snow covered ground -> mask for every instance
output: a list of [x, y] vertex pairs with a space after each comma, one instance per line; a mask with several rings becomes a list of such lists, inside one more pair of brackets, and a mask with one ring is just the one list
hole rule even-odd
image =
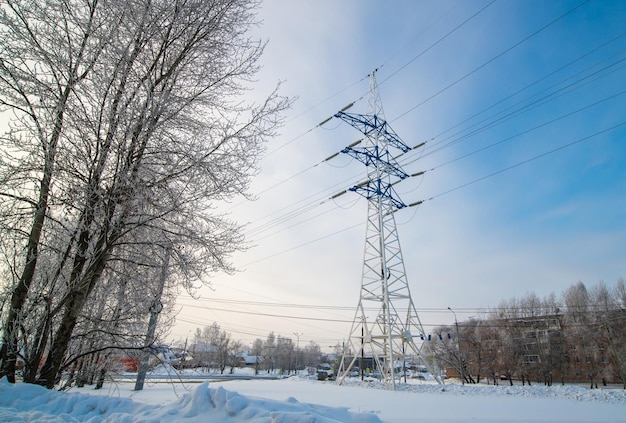
[[395, 393], [374, 384], [357, 382], [342, 386], [299, 377], [275, 380], [234, 380], [203, 382], [187, 378], [171, 384], [148, 380], [143, 391], [133, 392], [134, 382], [129, 380], [106, 384], [103, 389], [97, 391], [90, 387], [64, 392], [50, 391], [40, 387], [20, 383], [13, 385], [0, 379], [0, 422], [189, 422], [238, 423], [246, 422], [321, 423], [343, 422], [362, 423], [452, 422], [457, 423], [484, 422], [587, 422], [591, 423], [626, 422], [626, 391], [622, 389], [590, 389], [579, 386], [479, 386], [448, 384], [444, 386], [427, 383], [400, 385]]

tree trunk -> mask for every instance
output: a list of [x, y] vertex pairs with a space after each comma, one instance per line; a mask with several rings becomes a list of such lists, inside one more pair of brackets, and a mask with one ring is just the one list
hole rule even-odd
[[16, 331], [17, 325], [35, 273], [37, 262], [39, 245], [46, 217], [52, 179], [55, 168], [55, 159], [63, 122], [65, 106], [73, 87], [67, 84], [57, 106], [54, 127], [47, 146], [42, 177], [39, 188], [39, 196], [36, 209], [28, 239], [25, 264], [20, 278], [12, 293], [10, 309], [4, 325], [3, 344], [0, 357], [2, 364], [0, 376], [6, 376], [9, 382], [15, 383], [15, 368], [18, 350], [18, 343]]
[[[67, 64], [61, 64], [62, 68], [68, 65], [67, 84], [63, 87], [58, 85], [59, 97], [55, 104], [54, 115], [49, 139], [41, 141], [44, 146], [44, 162], [39, 189], [39, 196], [27, 243], [25, 264], [18, 283], [14, 288], [11, 298], [11, 306], [4, 325], [2, 348], [0, 352], [0, 358], [2, 365], [0, 376], [6, 376], [10, 382], [15, 383], [15, 367], [18, 348], [17, 336], [14, 330], [17, 326], [18, 321], [31, 286], [37, 265], [39, 245], [46, 217], [51, 185], [55, 171], [57, 149], [64, 122], [65, 112], [70, 96], [81, 81], [86, 78], [92, 68], [88, 63], [81, 75], [79, 71], [85, 63], [86, 51], [93, 35], [92, 28], [96, 10], [95, 6], [90, 9], [89, 16], [83, 31], [77, 31], [81, 39], [77, 40], [78, 52], [69, 52], [68, 57], [74, 56], [74, 61]], [[26, 29], [29, 40], [24, 40], [26, 44], [30, 43], [40, 49], [41, 42], [36, 32]], [[42, 59], [45, 64], [51, 68], [56, 68], [58, 64], [51, 62], [46, 52]], [[36, 111], [30, 104], [27, 108], [34, 117], [38, 115]], [[66, 26], [79, 25], [78, 22], [65, 22]], [[60, 19], [72, 19], [67, 16], [59, 16]], [[19, 97], [24, 96], [24, 92], [20, 88]], [[37, 79], [36, 75], [33, 80]]]
[[[100, 251], [88, 269], [85, 276], [77, 285], [72, 293], [68, 302], [65, 307], [65, 311], [60, 324], [55, 334], [54, 340], [36, 383], [45, 386], [50, 389], [54, 387], [60, 374], [61, 368], [76, 323], [90, 293], [101, 276], [110, 253], [110, 244], [105, 247], [105, 235], [102, 234], [97, 244], [96, 251]], [[103, 247], [107, 249], [102, 251]]]
[[106, 363], [108, 359], [108, 355], [105, 359], [104, 364], [100, 370], [95, 388], [97, 390], [101, 389], [103, 386], [106, 374]]

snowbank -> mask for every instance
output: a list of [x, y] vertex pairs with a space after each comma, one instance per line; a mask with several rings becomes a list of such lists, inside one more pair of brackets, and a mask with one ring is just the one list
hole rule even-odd
[[[493, 396], [507, 396], [551, 399], [561, 399], [581, 401], [595, 401], [605, 403], [626, 405], [626, 392], [622, 389], [591, 389], [578, 385], [560, 385], [546, 386], [538, 384], [532, 386], [508, 385], [464, 385], [450, 383], [443, 386], [432, 384], [397, 384], [396, 391], [450, 395]], [[348, 379], [348, 385], [364, 386], [377, 389], [387, 389], [382, 383], [371, 382], [363, 383], [359, 381], [351, 384]]]
[[398, 384], [396, 392], [386, 390], [382, 384], [374, 382], [365, 383], [355, 380], [344, 386], [302, 378], [294, 377], [287, 379], [272, 380], [262, 379], [217, 381], [197, 383], [178, 378], [176, 383], [162, 383], [154, 379], [148, 380], [143, 391], [134, 391], [134, 381], [124, 380], [106, 384], [100, 391], [87, 386], [71, 392], [50, 391], [36, 385], [10, 384], [5, 380], [0, 380], [0, 422], [122, 422], [163, 422], [262, 423], [266, 422], [289, 423], [453, 423], [495, 422], [500, 423], [626, 423], [626, 391], [622, 389], [590, 389], [580, 386], [501, 386], [447, 384], [443, 386], [428, 383]]
[[19, 383], [10, 385], [5, 378], [0, 381], [0, 421], [25, 422], [35, 421], [56, 422], [83, 422], [96, 423], [115, 422], [128, 423], [137, 421], [148, 422], [206, 422], [227, 423], [247, 422], [262, 423], [266, 422], [287, 423], [335, 423], [339, 422], [360, 423], [381, 423], [376, 415], [351, 413], [345, 408], [335, 408], [318, 405], [302, 404], [292, 398], [287, 401], [278, 401], [247, 398], [235, 392], [230, 392], [221, 387], [211, 389], [208, 382], [201, 383], [193, 393], [184, 395], [178, 401], [165, 405], [158, 405], [139, 403], [129, 399], [106, 396], [93, 396], [80, 393], [52, 391], [36, 385]]

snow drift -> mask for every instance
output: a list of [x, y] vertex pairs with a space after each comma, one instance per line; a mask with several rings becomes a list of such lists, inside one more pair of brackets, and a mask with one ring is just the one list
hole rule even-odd
[[220, 423], [250, 422], [257, 423], [271, 422], [280, 423], [381, 423], [377, 415], [349, 412], [347, 408], [340, 408], [300, 403], [294, 397], [284, 401], [253, 399], [221, 388], [209, 388], [209, 382], [202, 383], [191, 393], [183, 395], [177, 402], [165, 405], [143, 404], [124, 398], [119, 398], [53, 391], [37, 385], [19, 383], [11, 385], [5, 378], [0, 381], [0, 421], [25, 422], [35, 421], [56, 422], [87, 422], [92, 423], [119, 422], [123, 423], [139, 421], [146, 422], [204, 422], [208, 421]]

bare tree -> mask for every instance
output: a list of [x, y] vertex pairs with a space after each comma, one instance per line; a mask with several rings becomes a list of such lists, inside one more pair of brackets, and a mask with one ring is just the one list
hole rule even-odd
[[269, 374], [269, 372], [274, 370], [276, 362], [276, 348], [277, 350], [276, 337], [274, 332], [270, 332], [267, 337], [264, 343], [263, 348], [263, 359], [265, 366], [265, 368]]
[[[23, 215], [15, 225], [7, 225], [9, 230], [25, 231], [26, 238], [16, 243], [25, 245], [26, 256], [14, 266], [16, 280], [12, 287], [10, 304], [3, 329], [3, 342], [0, 357], [2, 361], [2, 374], [14, 382], [15, 362], [18, 349], [16, 332], [26, 299], [36, 271], [40, 250], [40, 242], [46, 221], [51, 188], [56, 171], [57, 156], [70, 100], [78, 86], [85, 83], [110, 36], [112, 24], [120, 14], [113, 9], [99, 8], [103, 13], [96, 13], [96, 0], [86, 1], [76, 9], [73, 1], [49, 2], [23, 2], [7, 0], [0, 16], [0, 44], [2, 48], [0, 59], [0, 107], [14, 113], [13, 130], [2, 138], [5, 146], [2, 150], [11, 160], [3, 160], [1, 196], [12, 201], [18, 210], [31, 206], [31, 212]], [[29, 182], [38, 182], [38, 189], [30, 195]]]
[[[624, 283], [620, 278], [613, 289], [601, 282], [589, 289], [580, 281], [562, 293], [562, 303], [553, 293], [542, 299], [531, 293], [521, 298], [512, 298], [501, 301], [498, 308], [490, 311], [488, 319], [473, 319], [459, 324], [460, 341], [467, 366], [467, 374], [475, 375], [477, 379], [487, 371], [497, 381], [496, 376], [503, 376], [513, 386], [513, 378], [520, 379], [524, 385], [535, 380], [550, 386], [558, 374], [563, 385], [568, 380], [588, 379], [592, 388], [596, 388], [599, 381], [606, 382], [624, 379], [624, 348], [626, 337], [626, 309], [623, 305]], [[438, 360], [460, 372], [458, 348], [444, 336], [451, 328], [443, 326], [434, 330], [444, 335], [440, 341], [425, 344]]]
[[204, 367], [208, 370], [213, 361], [214, 352], [209, 340], [210, 336], [209, 335], [210, 326], [206, 326], [204, 329], [197, 328], [194, 337], [194, 341], [191, 347], [191, 352], [196, 364], [196, 365]]
[[255, 357], [255, 375], [258, 375], [260, 367], [262, 363], [263, 346], [263, 340], [258, 338], [253, 342], [252, 347], [252, 352]]
[[626, 310], [626, 284], [623, 278], [620, 278], [617, 283], [614, 289], [614, 295], [617, 303], [617, 307], [622, 310]]
[[602, 378], [604, 384], [606, 385], [606, 379], [612, 374], [617, 374], [626, 389], [626, 365], [624, 358], [625, 349], [623, 344], [625, 332], [623, 326], [625, 321], [624, 310], [619, 310], [619, 304], [620, 292], [623, 287], [623, 279], [616, 284], [615, 290], [611, 291], [603, 281], [594, 286], [590, 290], [590, 299], [598, 327], [597, 333], [600, 344], [599, 349], [608, 353], [601, 356], [602, 361], [606, 363]]
[[446, 369], [451, 369], [461, 377], [463, 373], [461, 370], [464, 364], [461, 353], [459, 349], [461, 332], [459, 327], [459, 338], [457, 338], [457, 333], [453, 327], [447, 326], [441, 326], [434, 328], [434, 333], [442, 334], [440, 342], [439, 342], [430, 335], [425, 338], [425, 349], [427, 349], [430, 355], [436, 356], [438, 364]]
[[[189, 288], [212, 272], [235, 270], [226, 258], [243, 244], [238, 225], [213, 212], [214, 203], [236, 195], [244, 195], [265, 140], [272, 135], [280, 122], [276, 116], [290, 103], [273, 92], [259, 106], [238, 100], [255, 72], [264, 45], [246, 37], [256, 3], [248, 0], [216, 0], [142, 1], [120, 4], [115, 0], [65, 1], [56, 9], [47, 3], [31, 3], [22, 10], [11, 2], [13, 14], [4, 14], [3, 46], [29, 48], [18, 43], [19, 31], [28, 32], [32, 19], [36, 19], [48, 38], [35, 31], [30, 34], [34, 44], [46, 40], [46, 49], [40, 48], [41, 57], [28, 56], [27, 64], [35, 64], [30, 76], [12, 70], [26, 64], [7, 65], [3, 55], [4, 84], [0, 89], [2, 94], [29, 81], [47, 60], [66, 72], [44, 74], [69, 76], [39, 79], [27, 98], [16, 88], [13, 97], [23, 101], [25, 108], [10, 98], [1, 105], [12, 109], [34, 146], [38, 128], [32, 109], [53, 115], [50, 134], [43, 143], [42, 202], [29, 199], [18, 185], [7, 186], [3, 195], [34, 207], [32, 228], [40, 232], [21, 241], [23, 219], [4, 220], [4, 225], [14, 222], [15, 245], [32, 243], [22, 273], [13, 290], [13, 299], [5, 318], [3, 350], [3, 374], [11, 376], [18, 346], [15, 330], [35, 276], [41, 285], [63, 279], [63, 290], [49, 289], [55, 298], [47, 299], [32, 295], [32, 301], [48, 320], [46, 333], [53, 333], [49, 340], [38, 337], [48, 348], [47, 357], [36, 381], [51, 388], [56, 383], [84, 309], [111, 268], [111, 261], [127, 248], [162, 240], [147, 233], [167, 233], [168, 242], [180, 247], [173, 259], [178, 282]], [[41, 235], [46, 226], [59, 245], [49, 249], [49, 263], [54, 264], [39, 272], [37, 264]], [[67, 86], [51, 105], [35, 102], [37, 94]], [[53, 150], [65, 158], [54, 170], [54, 161], [46, 168]], [[51, 191], [50, 179], [56, 174], [56, 191]], [[67, 38], [71, 44], [63, 55], [63, 44]], [[3, 169], [3, 176], [20, 167]], [[49, 58], [44, 55], [49, 51], [60, 52]], [[87, 41], [77, 44], [72, 37]], [[49, 13], [44, 19], [36, 14]], [[18, 141], [14, 132], [9, 139]], [[28, 19], [20, 18], [28, 11]]]
[[241, 366], [242, 362], [243, 345], [241, 341], [231, 340], [228, 346], [227, 359], [227, 364], [230, 368], [229, 374], [233, 374], [235, 368]]
[[315, 366], [321, 362], [322, 353], [319, 345], [313, 341], [310, 341], [303, 349], [302, 353], [302, 357], [303, 363], [307, 366], [311, 367]]
[[565, 319], [567, 320], [568, 326], [577, 340], [575, 345], [576, 349], [573, 358], [579, 369], [585, 373], [590, 383], [591, 388], [597, 387], [597, 379], [599, 375], [598, 366], [598, 359], [596, 345], [595, 335], [589, 331], [592, 315], [590, 307], [590, 298], [588, 290], [583, 282], [579, 282], [565, 291], [563, 295], [564, 302], [566, 306], [566, 312]]
[[487, 379], [490, 375], [493, 380], [494, 385], [498, 385], [501, 377], [501, 368], [499, 367], [500, 345], [499, 341], [500, 329], [497, 324], [490, 319], [484, 319], [479, 323], [478, 328], [482, 345], [482, 357], [481, 359], [482, 367], [487, 374]]
[[485, 334], [480, 320], [476, 319], [470, 319], [462, 325], [460, 329], [464, 345], [464, 357], [471, 365], [468, 369], [468, 378], [470, 382], [474, 382], [473, 375], [475, 375], [475, 382], [480, 383], [481, 379], [491, 366], [486, 360], [487, 358], [485, 351], [486, 345], [484, 337]]
[[492, 313], [493, 324], [497, 326], [499, 330], [497, 334], [499, 346], [498, 347], [499, 351], [497, 364], [500, 369], [500, 373], [505, 375], [511, 386], [513, 385], [513, 377], [519, 377], [525, 384], [528, 374], [526, 362], [524, 358], [523, 339], [522, 331], [517, 323], [520, 319], [521, 315], [517, 299], [514, 298], [501, 301], [496, 313]]
[[288, 375], [295, 366], [295, 345], [292, 339], [280, 336], [277, 337], [275, 354], [277, 366], [279, 367], [281, 374], [282, 374], [286, 371]]
[[242, 355], [242, 345], [240, 341], [233, 340], [231, 334], [220, 328], [220, 325], [215, 321], [212, 325], [196, 330], [195, 341], [193, 353], [195, 359], [210, 367], [215, 367], [217, 371], [223, 374], [226, 368], [230, 366], [232, 372], [234, 367], [239, 366]]
[[615, 309], [611, 312], [611, 317], [607, 322], [606, 329], [610, 344], [616, 357], [616, 362], [620, 376], [624, 389], [626, 389], [626, 300], [626, 287], [623, 279], [619, 279], [614, 289], [614, 296], [616, 304]]

